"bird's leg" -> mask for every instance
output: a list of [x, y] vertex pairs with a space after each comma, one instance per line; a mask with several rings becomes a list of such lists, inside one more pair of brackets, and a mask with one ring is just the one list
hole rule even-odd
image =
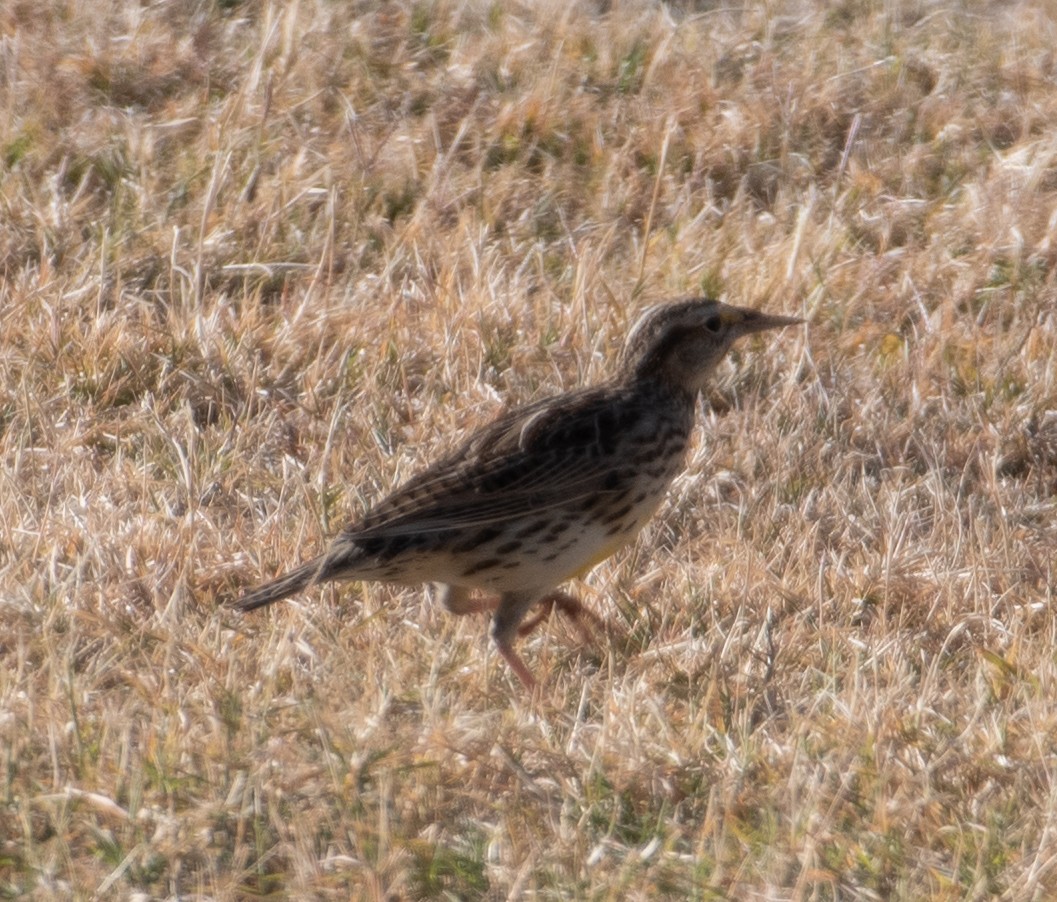
[[540, 608], [529, 620], [523, 622], [518, 629], [518, 636], [528, 635], [556, 608], [572, 620], [583, 641], [590, 643], [596, 639], [594, 630], [603, 628], [604, 624], [600, 617], [588, 608], [577, 598], [563, 591], [555, 590], [538, 601]]
[[519, 626], [517, 631], [518, 637], [523, 637], [532, 633], [539, 625], [544, 620], [549, 617], [554, 608], [558, 603], [556, 599], [550, 595], [539, 600], [538, 605], [539, 609], [534, 613], [532, 617], [522, 622]]
[[[459, 616], [487, 611], [493, 613], [492, 635], [498, 651], [527, 689], [534, 689], [537, 682], [513, 646], [514, 639], [531, 633], [555, 608], [572, 620], [583, 641], [590, 643], [595, 639], [594, 629], [603, 627], [602, 620], [575, 597], [563, 591], [556, 590], [540, 598], [533, 593], [504, 593], [497, 598], [493, 596], [475, 597], [469, 588], [437, 583], [435, 587], [438, 600], [451, 613]], [[526, 621], [525, 615], [538, 604], [541, 608]]]
[[446, 584], [434, 583], [437, 598], [446, 610], [455, 615], [461, 616], [485, 611], [490, 612], [495, 611], [499, 600], [491, 598], [473, 597], [470, 589], [465, 587]]
[[527, 689], [532, 690], [536, 687], [536, 681], [520, 657], [513, 649], [512, 638], [517, 632], [517, 624], [532, 602], [523, 608], [517, 603], [510, 604], [502, 611], [503, 617], [501, 622], [500, 610], [506, 597], [485, 596], [474, 597], [469, 588], [439, 583], [434, 584], [438, 600], [451, 613], [459, 616], [486, 611], [495, 614], [492, 632], [498, 651]]
[[494, 613], [491, 632], [498, 651], [527, 689], [533, 690], [537, 684], [535, 679], [513, 647], [513, 641], [519, 632], [518, 628], [526, 613], [538, 600], [534, 593], [518, 592], [508, 592], [501, 595]]
[[[536, 629], [542, 621], [548, 617], [555, 608], [571, 619], [585, 641], [591, 641], [594, 637], [592, 629], [603, 627], [603, 621], [576, 598], [568, 593], [557, 590], [536, 601], [539, 608], [530, 618], [520, 623], [516, 633], [520, 637], [528, 635]], [[472, 596], [472, 590], [464, 587], [438, 583], [434, 584], [437, 598], [447, 611], [458, 616], [484, 612], [494, 613], [501, 602], [498, 596]]]

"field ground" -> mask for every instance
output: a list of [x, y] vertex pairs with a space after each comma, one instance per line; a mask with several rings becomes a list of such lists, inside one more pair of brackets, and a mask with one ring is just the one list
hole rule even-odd
[[[0, 14], [0, 896], [96, 898], [1054, 899], [1057, 895], [1057, 54], [1057, 9], [1048, 3], [823, 0], [742, 5], [683, 2], [406, 3], [9, 0]], [[606, 377], [630, 322], [649, 302], [698, 292], [808, 318], [810, 324], [739, 347], [706, 400], [688, 470], [641, 539], [573, 587], [608, 623], [594, 645], [554, 619], [521, 646], [545, 687], [533, 702], [489, 648], [483, 619], [447, 617], [421, 590], [362, 585], [320, 588], [244, 619], [220, 603], [324, 546], [341, 525], [505, 406]]]

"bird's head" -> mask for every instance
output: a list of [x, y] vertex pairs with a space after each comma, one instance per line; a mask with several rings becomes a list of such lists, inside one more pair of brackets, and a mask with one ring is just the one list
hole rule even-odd
[[650, 308], [640, 318], [630, 333], [625, 344], [622, 361], [622, 373], [628, 378], [661, 380], [677, 388], [693, 393], [700, 391], [732, 345], [739, 337], [802, 322], [799, 318], [768, 314], [750, 309], [731, 306], [707, 298], [696, 298]]

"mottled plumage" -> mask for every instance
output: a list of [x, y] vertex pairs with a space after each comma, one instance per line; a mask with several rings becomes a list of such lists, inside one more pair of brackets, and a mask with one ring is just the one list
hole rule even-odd
[[[629, 334], [616, 376], [606, 384], [563, 394], [509, 411], [471, 436], [459, 449], [420, 473], [339, 534], [327, 552], [282, 577], [246, 593], [236, 604], [245, 611], [273, 603], [316, 583], [336, 579], [374, 580], [397, 583], [437, 583], [444, 606], [457, 615], [485, 609], [494, 611], [492, 633], [500, 652], [527, 686], [535, 682], [512, 645], [517, 634], [535, 625], [539, 618], [524, 622], [530, 608], [548, 602], [577, 619], [583, 612], [578, 602], [555, 587], [599, 562], [634, 537], [659, 506], [672, 479], [681, 471], [694, 419], [696, 397], [737, 337], [798, 322], [793, 318], [769, 315], [700, 298], [649, 309]], [[494, 602], [472, 598], [472, 589], [496, 595]]]

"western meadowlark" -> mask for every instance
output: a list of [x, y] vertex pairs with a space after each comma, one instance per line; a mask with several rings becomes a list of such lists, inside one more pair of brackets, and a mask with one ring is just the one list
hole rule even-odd
[[[737, 337], [801, 322], [795, 318], [771, 315], [698, 297], [646, 310], [628, 336], [616, 375], [608, 383], [555, 396], [508, 412], [475, 433], [458, 449], [399, 488], [358, 521], [345, 528], [325, 553], [281, 577], [245, 593], [236, 603], [243, 612], [267, 605], [326, 580], [371, 580], [409, 584], [434, 582], [445, 607], [454, 614], [492, 611], [492, 636], [499, 652], [527, 688], [535, 685], [534, 678], [513, 647], [515, 637], [532, 629], [554, 605], [579, 623], [584, 610], [576, 599], [555, 589], [567, 579], [582, 573], [633, 539], [659, 506], [671, 481], [682, 470], [699, 392]], [[526, 621], [529, 610], [540, 603], [544, 610]], [[474, 589], [488, 593], [494, 600], [474, 598]]]

